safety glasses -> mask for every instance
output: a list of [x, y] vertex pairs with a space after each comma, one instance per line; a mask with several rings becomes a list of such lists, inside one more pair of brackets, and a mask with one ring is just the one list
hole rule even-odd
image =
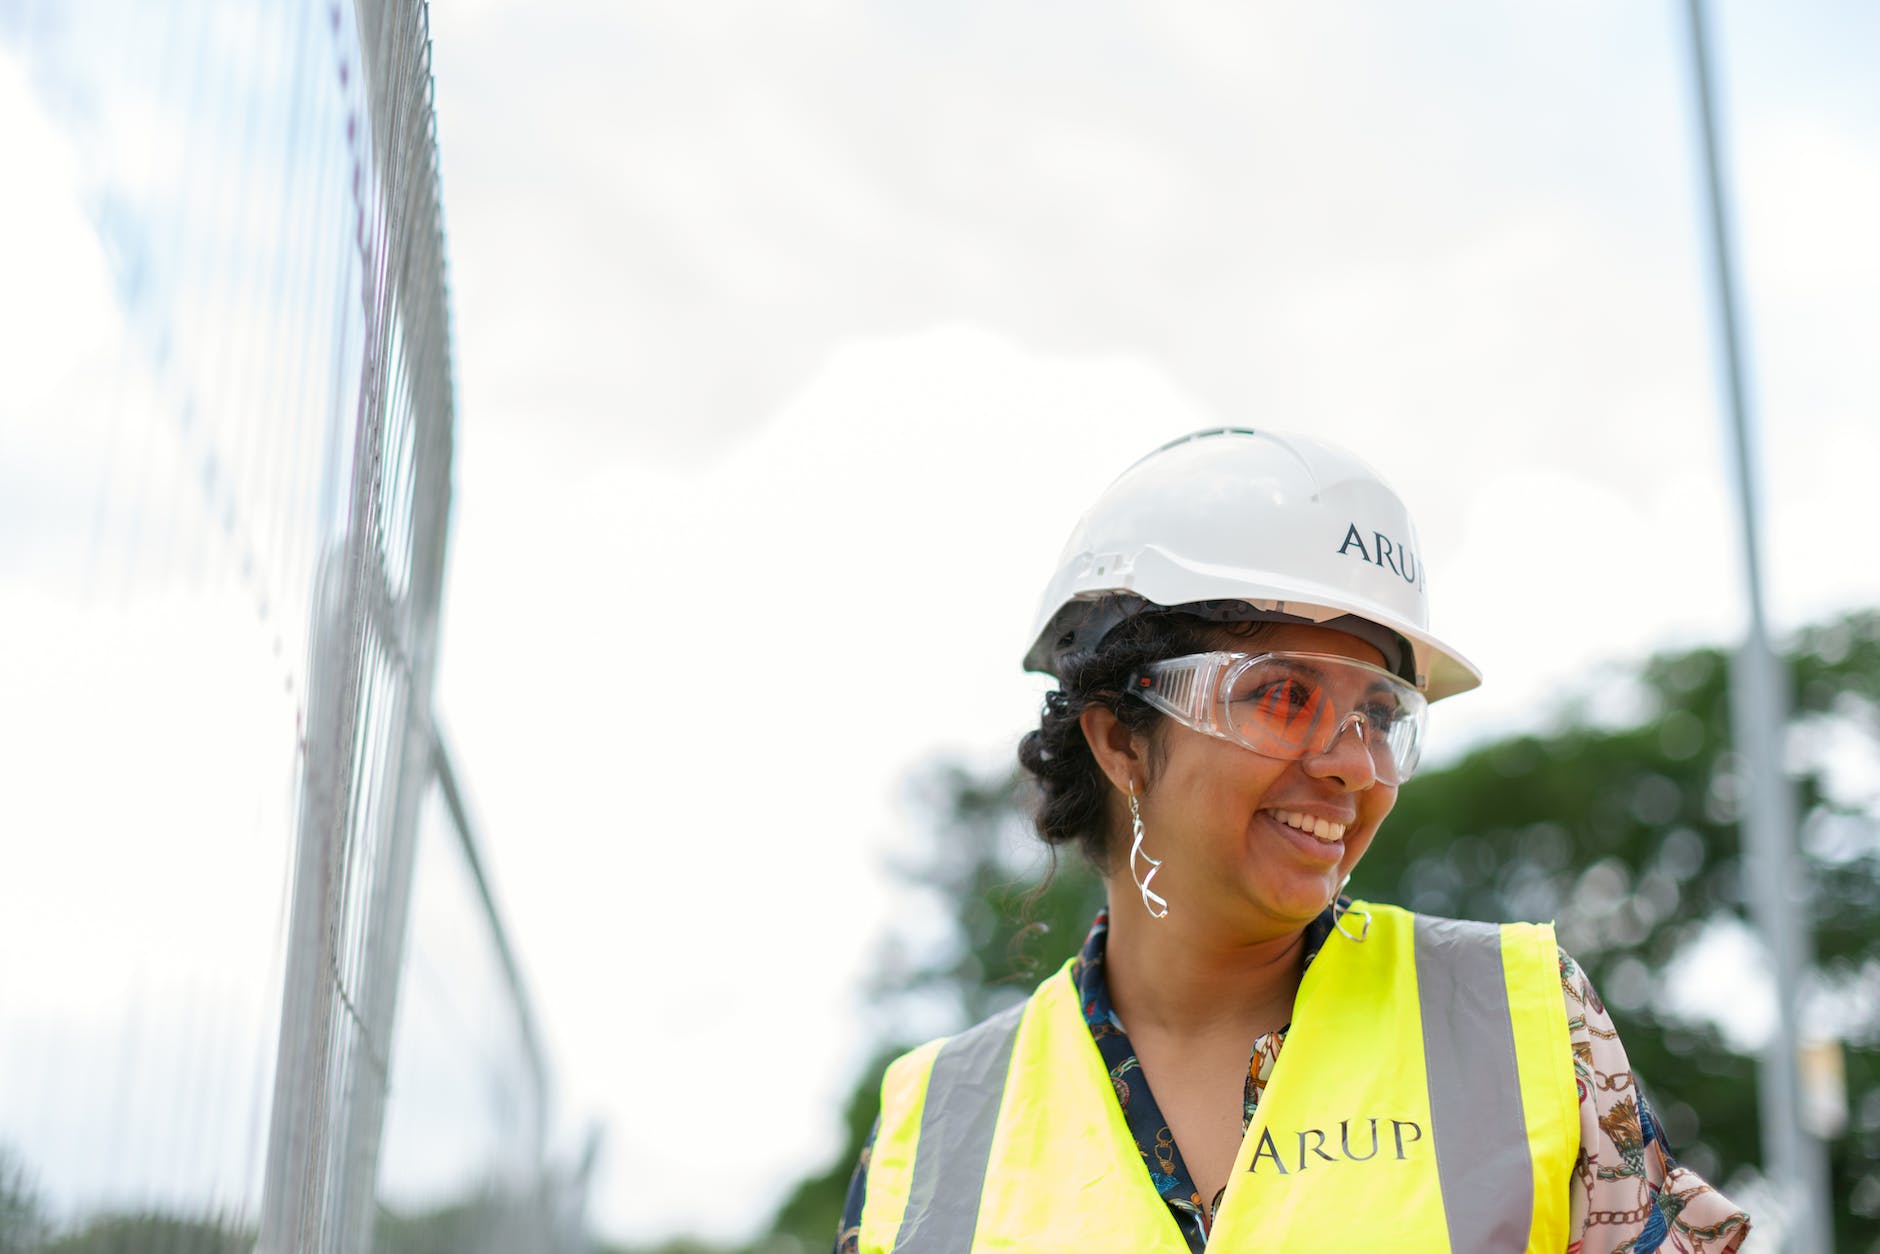
[[1417, 765], [1427, 715], [1427, 700], [1415, 687], [1383, 668], [1343, 656], [1293, 652], [1262, 653], [1208, 652], [1154, 662], [1132, 676], [1128, 688], [1157, 709], [1191, 729], [1232, 742], [1266, 756], [1294, 761], [1327, 752], [1342, 733], [1351, 728], [1370, 754], [1378, 781], [1396, 786], [1409, 778]]

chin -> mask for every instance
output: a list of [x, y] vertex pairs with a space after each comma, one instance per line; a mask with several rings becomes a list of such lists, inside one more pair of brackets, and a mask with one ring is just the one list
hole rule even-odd
[[1331, 902], [1332, 895], [1329, 886], [1322, 896], [1302, 895], [1271, 903], [1264, 907], [1264, 912], [1270, 916], [1291, 922], [1302, 928], [1321, 914]]

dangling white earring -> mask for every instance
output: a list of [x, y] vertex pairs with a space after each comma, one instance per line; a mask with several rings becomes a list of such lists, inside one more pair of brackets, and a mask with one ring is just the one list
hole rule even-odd
[[1343, 910], [1338, 909], [1338, 899], [1343, 893], [1351, 877], [1347, 874], [1333, 895], [1331, 905], [1334, 915], [1334, 927], [1344, 936], [1355, 943], [1361, 943], [1367, 938], [1371, 920], [1369, 910], [1357, 909], [1356, 913], [1361, 921], [1359, 932], [1355, 936], [1346, 927], [1345, 920], [1352, 912], [1350, 905]]
[[[1162, 863], [1142, 850], [1145, 832], [1132, 778], [1128, 782], [1128, 800], [1132, 829], [1132, 845], [1130, 853], [1130, 867], [1132, 876], [1140, 892], [1145, 909], [1154, 918], [1165, 918], [1168, 912], [1168, 904], [1165, 898], [1151, 889], [1150, 885]], [[1137, 857], [1147, 862], [1150, 868], [1146, 876], [1137, 872]]]

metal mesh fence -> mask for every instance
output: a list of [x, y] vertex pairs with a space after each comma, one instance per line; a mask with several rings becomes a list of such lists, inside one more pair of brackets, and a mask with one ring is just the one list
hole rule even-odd
[[440, 745], [435, 780], [420, 808], [413, 896], [394, 1037], [391, 1090], [397, 1096], [387, 1113], [378, 1183], [375, 1247], [385, 1254], [413, 1254], [445, 1248], [463, 1254], [533, 1254], [578, 1245], [586, 1168], [555, 1176], [542, 1172], [550, 1113], [537, 1033], [514, 961], [501, 930], [485, 925], [494, 910], [461, 789]]
[[[11, 638], [0, 654], [0, 833], [0, 1249], [399, 1250], [421, 1214], [501, 1204], [507, 1249], [559, 1249], [578, 1239], [578, 1182], [555, 1185], [547, 1164], [548, 1090], [526, 1003], [429, 718], [450, 494], [452, 375], [425, 14], [412, 0], [283, 3], [0, 0], [0, 130], [10, 141], [9, 205], [0, 216], [0, 614]], [[468, 1108], [484, 1111], [483, 1156], [412, 1192], [381, 1142], [389, 1126], [394, 1150]], [[477, 1006], [481, 1032], [427, 1033], [426, 1007]], [[453, 1073], [457, 1100], [428, 1110], [421, 1096]], [[430, 928], [455, 910], [448, 943]]]

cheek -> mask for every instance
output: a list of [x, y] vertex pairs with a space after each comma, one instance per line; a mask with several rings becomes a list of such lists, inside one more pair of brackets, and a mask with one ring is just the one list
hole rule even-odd
[[1375, 784], [1366, 794], [1360, 804], [1360, 816], [1361, 836], [1355, 841], [1349, 841], [1344, 866], [1347, 871], [1361, 858], [1378, 835], [1381, 826], [1393, 807], [1397, 796], [1397, 788]]

